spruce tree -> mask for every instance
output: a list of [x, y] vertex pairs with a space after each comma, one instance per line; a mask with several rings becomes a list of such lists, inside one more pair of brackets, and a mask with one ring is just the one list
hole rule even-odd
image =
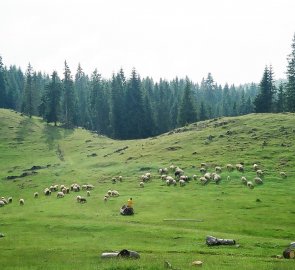
[[287, 110], [291, 112], [295, 112], [295, 33], [294, 35], [291, 47], [292, 49], [291, 54], [288, 55], [287, 60], [288, 61], [287, 70], [286, 75], [287, 73], [286, 93], [286, 100]]
[[284, 112], [285, 110], [285, 95], [283, 83], [281, 82], [278, 89], [278, 94], [276, 106], [277, 107], [276, 111], [280, 113], [280, 112]]
[[131, 76], [127, 83], [127, 88], [125, 98], [126, 120], [125, 124], [126, 128], [126, 135], [128, 138], [135, 139], [141, 138], [143, 135], [143, 122], [144, 116], [143, 101], [143, 97], [140, 78], [137, 73], [135, 69], [133, 69]]
[[30, 63], [29, 62], [26, 73], [26, 78], [24, 91], [23, 106], [23, 112], [29, 116], [31, 118], [34, 112], [34, 92], [33, 73], [33, 69]]
[[76, 123], [76, 116], [75, 107], [76, 101], [73, 82], [71, 72], [68, 66], [66, 60], [64, 63], [65, 67], [64, 69], [63, 88], [62, 103], [63, 117], [63, 121], [64, 125], [68, 128], [72, 128]]
[[45, 118], [48, 123], [53, 122], [56, 127], [56, 125], [60, 118], [61, 100], [61, 96], [62, 86], [59, 78], [56, 71], [52, 72], [51, 81], [45, 88], [45, 95], [44, 99], [45, 103]]
[[261, 81], [259, 85], [259, 89], [260, 91], [257, 95], [254, 101], [255, 108], [255, 112], [258, 113], [269, 113], [273, 111], [273, 104], [275, 92], [274, 82], [273, 75], [272, 67], [270, 66], [268, 69], [267, 65], [264, 70], [263, 76]]
[[3, 64], [1, 54], [0, 57], [0, 108], [6, 108], [7, 106], [7, 87], [5, 77], [5, 70]]
[[196, 108], [191, 88], [191, 83], [187, 77], [186, 82], [186, 84], [182, 98], [179, 109], [178, 122], [178, 126], [183, 126], [187, 124], [195, 122], [197, 119]]

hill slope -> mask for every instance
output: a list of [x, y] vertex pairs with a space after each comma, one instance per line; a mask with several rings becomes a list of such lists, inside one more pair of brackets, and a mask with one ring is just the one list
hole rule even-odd
[[[86, 269], [162, 269], [164, 260], [169, 260], [176, 268], [191, 269], [190, 263], [197, 259], [202, 259], [208, 269], [269, 269], [276, 265], [277, 269], [292, 269], [294, 262], [272, 259], [271, 255], [280, 254], [287, 244], [295, 239], [294, 227], [295, 221], [293, 208], [295, 201], [293, 194], [295, 186], [294, 177], [295, 125], [294, 114], [254, 114], [240, 117], [216, 119], [190, 125], [153, 138], [141, 140], [117, 141], [80, 129], [67, 130], [49, 125], [37, 118], [30, 119], [18, 113], [0, 109], [0, 129], [0, 197], [13, 197], [13, 203], [1, 208], [0, 232], [8, 235], [0, 240], [7, 247], [0, 259], [0, 265], [5, 265], [7, 269], [38, 269], [50, 261], [46, 269], [73, 269], [79, 267]], [[180, 166], [188, 176], [197, 175], [197, 179], [202, 175], [199, 170], [202, 162], [207, 162], [209, 172], [213, 172], [216, 165], [222, 167], [221, 182], [217, 185], [212, 182], [204, 186], [197, 180], [191, 180], [183, 188], [166, 185], [160, 178], [157, 169], [173, 165]], [[54, 184], [69, 186], [73, 183], [96, 185], [86, 205], [76, 203], [76, 193], [71, 193], [59, 200], [53, 193], [50, 198], [42, 195], [44, 188]], [[137, 262], [111, 260], [105, 261], [98, 257], [102, 251], [117, 250], [127, 248], [139, 251], [143, 257]], [[239, 247], [222, 246], [210, 248], [205, 245], [205, 238], [208, 234], [223, 238], [233, 238], [239, 243]], [[241, 183], [241, 175], [252, 181], [256, 175], [252, 163], [257, 163], [263, 171], [263, 185], [255, 185], [255, 189], [249, 189]], [[130, 217], [121, 217], [118, 211], [131, 195], [134, 199], [136, 215]], [[228, 172], [225, 167], [228, 162], [234, 164], [242, 162], [246, 172]], [[140, 175], [150, 171], [153, 177], [143, 188], [139, 187]], [[103, 201], [104, 195], [110, 188], [120, 191], [120, 197]], [[112, 177], [123, 176], [123, 182], [112, 183]], [[21, 209], [17, 202], [19, 198], [25, 198], [25, 205]], [[32, 197], [37, 190], [41, 194], [37, 200]], [[280, 177], [280, 171], [286, 172], [287, 178]], [[86, 195], [85, 191], [80, 191], [80, 195]], [[174, 172], [170, 171], [170, 175], [174, 177]]]

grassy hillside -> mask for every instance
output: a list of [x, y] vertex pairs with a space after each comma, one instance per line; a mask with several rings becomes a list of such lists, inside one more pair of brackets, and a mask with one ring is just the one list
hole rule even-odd
[[[169, 261], [175, 269], [194, 269], [191, 263], [196, 260], [202, 260], [204, 269], [295, 269], [295, 260], [273, 259], [272, 255], [280, 255], [290, 242], [295, 240], [295, 169], [295, 114], [254, 114], [240, 117], [215, 119], [187, 126], [157, 137], [141, 140], [117, 141], [81, 129], [67, 130], [47, 124], [37, 118], [30, 119], [16, 112], [0, 109], [0, 197], [13, 197], [12, 203], [0, 208], [0, 232], [5, 235], [0, 241], [1, 250], [0, 263], [2, 269], [164, 269], [164, 262]], [[85, 204], [76, 203], [77, 194], [86, 196], [86, 191], [73, 192], [58, 200], [55, 193], [48, 197], [43, 195], [43, 189], [53, 184], [69, 186], [74, 183], [95, 185]], [[197, 180], [190, 180], [184, 187], [167, 185], [160, 177], [157, 169], [173, 165], [181, 167], [187, 176], [197, 175]], [[198, 180], [202, 175], [199, 170], [202, 162], [208, 163], [208, 172], [213, 172], [216, 165], [222, 167], [221, 182], [217, 185], [211, 182], [202, 186]], [[125, 248], [138, 251], [142, 257], [138, 260], [100, 259], [101, 252], [121, 250]], [[241, 175], [252, 181], [256, 175], [251, 166], [256, 162], [264, 172], [263, 185], [256, 185], [251, 190], [241, 183]], [[236, 240], [237, 245], [208, 247], [204, 242], [207, 235]], [[119, 210], [129, 197], [134, 199], [135, 216], [120, 216]], [[231, 171], [226, 170], [226, 163], [236, 164], [244, 162], [245, 172]], [[140, 176], [149, 171], [153, 177], [143, 188], [139, 188]], [[104, 202], [103, 197], [109, 189], [119, 190], [120, 196]], [[112, 183], [112, 177], [123, 176], [123, 182]], [[17, 201], [24, 197], [25, 205], [21, 207]], [[34, 192], [40, 192], [38, 200], [33, 197]], [[282, 170], [287, 174], [287, 179], [280, 176]], [[168, 175], [175, 176], [171, 170]]]

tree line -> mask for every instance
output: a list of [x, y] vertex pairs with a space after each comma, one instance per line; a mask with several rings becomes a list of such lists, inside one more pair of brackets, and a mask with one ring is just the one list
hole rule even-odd
[[66, 61], [64, 63], [64, 72], [60, 78], [56, 71], [49, 75], [34, 71], [30, 63], [25, 72], [15, 66], [5, 67], [0, 56], [0, 107], [12, 109], [23, 113], [29, 116], [40, 116], [49, 123], [59, 124], [67, 128], [79, 126], [116, 139], [133, 139], [144, 138], [161, 134], [175, 128], [194, 122], [224, 116], [234, 116], [254, 113], [282, 112], [286, 111], [295, 112], [295, 34], [292, 43], [292, 53], [288, 55], [287, 78], [285, 82], [277, 83], [274, 78], [274, 72], [272, 66], [266, 66], [259, 84], [252, 83], [238, 86], [226, 84], [222, 86], [215, 82], [211, 73], [201, 80], [201, 83], [194, 83], [187, 77], [182, 79], [176, 78], [170, 81], [160, 79], [157, 83], [150, 77], [141, 78], [134, 68], [128, 78], [123, 69], [113, 74], [112, 78], [104, 79], [96, 68], [89, 77], [85, 73], [79, 63], [74, 77]]

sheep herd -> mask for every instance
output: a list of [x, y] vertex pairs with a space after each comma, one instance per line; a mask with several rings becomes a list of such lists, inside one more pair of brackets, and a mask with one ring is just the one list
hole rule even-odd
[[[202, 185], [206, 185], [209, 183], [219, 184], [222, 179], [221, 175], [223, 171], [227, 172], [227, 176], [226, 178], [228, 181], [232, 179], [237, 178], [237, 175], [231, 176], [230, 174], [235, 170], [241, 174], [240, 179], [241, 183], [250, 189], [252, 189], [257, 185], [262, 185], [264, 181], [264, 172], [261, 167], [262, 166], [255, 163], [253, 163], [252, 168], [245, 169], [245, 166], [243, 162], [240, 162], [234, 165], [232, 164], [227, 164], [223, 167], [202, 162], [197, 170], [199, 171], [200, 175], [194, 174], [192, 176], [188, 176], [179, 166], [171, 165], [169, 167], [159, 168], [158, 171], [159, 178], [163, 181], [166, 186], [178, 186], [183, 187], [192, 180], [199, 180], [198, 183]], [[141, 175], [139, 185], [140, 188], [144, 188], [146, 183], [151, 180], [151, 173], [149, 172]], [[250, 171], [255, 172], [256, 177], [251, 177], [251, 179], [247, 179], [250, 178], [244, 174]], [[282, 178], [286, 178], [288, 176], [284, 171], [279, 173]]]
[[[63, 198], [68, 194], [72, 192], [78, 192], [82, 191], [86, 192], [86, 196], [77, 195], [76, 200], [77, 202], [83, 204], [87, 202], [87, 201], [86, 197], [91, 197], [91, 190], [95, 189], [94, 188], [94, 185], [90, 184], [86, 184], [80, 185], [76, 183], [72, 183], [69, 188], [65, 185], [57, 185], [57, 184], [44, 188], [43, 192], [44, 196], [52, 196], [53, 193], [56, 193], [56, 198], [59, 199]], [[103, 199], [105, 202], [111, 197], [117, 197], [121, 194], [116, 190], [108, 190]], [[11, 203], [12, 203], [12, 197], [8, 197], [7, 200], [5, 197], [1, 197], [0, 200], [0, 207], [2, 207]], [[19, 201], [19, 205], [22, 206], [26, 203], [25, 202], [24, 198], [20, 198]], [[39, 198], [39, 192], [34, 192], [32, 197], [36, 199]], [[119, 176], [117, 180], [122, 181], [122, 176]]]
[[[253, 163], [252, 168], [245, 170], [244, 163], [240, 162], [235, 165], [231, 164], [226, 164], [224, 167], [220, 166], [210, 165], [206, 163], [201, 163], [197, 170], [201, 175], [193, 174], [192, 176], [188, 176], [180, 167], [174, 165], [170, 165], [169, 168], [162, 168], [158, 169], [158, 174], [160, 178], [166, 186], [177, 186], [184, 187], [192, 180], [198, 181], [199, 185], [206, 185], [209, 183], [219, 184], [222, 179], [221, 175], [224, 170], [228, 174], [226, 178], [228, 180], [233, 178], [237, 178], [235, 174], [232, 178], [229, 174], [235, 170], [241, 174], [240, 178], [241, 184], [253, 190], [256, 185], [263, 185], [265, 174], [261, 166], [256, 163]], [[83, 191], [87, 193], [85, 197], [79, 195], [76, 197], [76, 201], [83, 204], [87, 202], [86, 197], [90, 197], [91, 193], [90, 193], [95, 187], [91, 184], [85, 184], [81, 185], [74, 183], [69, 186], [63, 185], [53, 185], [46, 187], [43, 191], [44, 196], [50, 196], [55, 192], [58, 199], [64, 198], [68, 194], [71, 192], [78, 192]], [[151, 172], [147, 172], [140, 176], [139, 188], [144, 188], [146, 184], [150, 182], [152, 178]], [[117, 197], [121, 194], [116, 190], [108, 190], [103, 197], [103, 201], [107, 202], [110, 197]], [[0, 208], [8, 204], [12, 203], [12, 197], [4, 198], [6, 197], [1, 197], [0, 202]], [[245, 175], [245, 171], [250, 171], [255, 172], [256, 176], [249, 179], [249, 177]], [[114, 184], [118, 182], [122, 182], [122, 176], [117, 177], [113, 177], [111, 181]], [[19, 206], [24, 206], [25, 202], [24, 198], [19, 198]], [[34, 192], [32, 197], [36, 199], [39, 198], [39, 192]], [[279, 174], [281, 178], [286, 178], [287, 174], [281, 171]]]

